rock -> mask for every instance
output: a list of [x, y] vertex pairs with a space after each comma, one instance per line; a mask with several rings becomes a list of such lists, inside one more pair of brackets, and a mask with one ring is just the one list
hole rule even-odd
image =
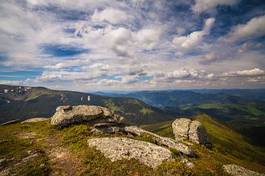
[[124, 128], [124, 131], [131, 134], [139, 136], [144, 135], [148, 135], [153, 141], [159, 145], [164, 146], [175, 149], [183, 154], [190, 156], [195, 156], [195, 152], [189, 147], [184, 144], [178, 142], [170, 138], [160, 136], [156, 134], [145, 130], [135, 126], [128, 126]]
[[150, 167], [154, 168], [161, 164], [164, 160], [167, 160], [172, 158], [172, 153], [168, 149], [158, 146], [154, 144], [142, 141], [135, 140], [123, 137], [114, 137], [110, 138], [107, 137], [103, 138], [98, 138], [90, 139], [88, 140], [88, 144], [90, 147], [94, 147], [98, 150], [102, 152], [106, 158], [109, 158], [112, 162], [124, 159], [135, 159], [144, 164]]
[[21, 121], [18, 119], [14, 119], [16, 120], [11, 120], [1, 124], [1, 126], [3, 126], [13, 124]]
[[232, 176], [265, 176], [265, 174], [258, 173], [247, 169], [241, 166], [234, 164], [227, 164], [229, 165], [224, 165], [223, 167], [224, 171]]
[[111, 116], [112, 114], [110, 110], [106, 108], [98, 106], [86, 105], [80, 105], [76, 106], [61, 106], [56, 109], [56, 113], [51, 117], [51, 125], [60, 126], [66, 126], [71, 124], [83, 122], [87, 122], [98, 119], [99, 118], [105, 118]]
[[176, 119], [172, 124], [173, 134], [175, 135], [175, 139], [178, 141], [180, 141], [188, 139], [189, 128], [191, 121], [190, 119], [184, 118], [178, 118], [180, 119]]
[[182, 159], [181, 162], [182, 163], [188, 168], [192, 169], [194, 166], [194, 164], [187, 159]]
[[195, 120], [191, 121], [193, 120], [185, 118], [179, 118], [181, 119], [176, 119], [172, 124], [172, 126], [173, 132], [177, 141], [189, 140], [190, 141], [194, 143], [200, 144], [209, 147], [211, 146], [211, 142], [209, 140], [206, 129], [205, 129], [199, 121]]
[[3, 159], [0, 159], [0, 168], [5, 164], [7, 160], [5, 158], [1, 158]]
[[191, 122], [189, 130], [189, 140], [195, 143], [207, 146], [210, 146], [210, 143], [206, 130], [199, 121], [194, 120], [194, 121]]
[[46, 121], [50, 119], [48, 118], [31, 118], [29, 119], [28, 119], [24, 121], [20, 122], [23, 124], [24, 123], [32, 123], [37, 122]]

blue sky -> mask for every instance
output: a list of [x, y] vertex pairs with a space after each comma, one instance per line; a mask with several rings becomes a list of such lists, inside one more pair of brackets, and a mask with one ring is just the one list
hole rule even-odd
[[12, 0], [0, 2], [0, 84], [7, 84], [39, 86], [46, 86], [51, 88], [84, 91], [112, 90], [174, 89], [185, 88], [265, 88], [265, 4], [263, 0], [156, 0], [78, 0], [74, 1], [66, 0]]

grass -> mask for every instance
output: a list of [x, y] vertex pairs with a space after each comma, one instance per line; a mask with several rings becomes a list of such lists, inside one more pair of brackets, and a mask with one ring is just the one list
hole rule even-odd
[[[11, 125], [0, 127], [0, 158], [5, 159], [10, 161], [4, 164], [5, 168], [10, 168], [10, 175], [22, 175], [20, 176], [28, 175], [48, 175], [50, 170], [50, 166], [46, 155], [43, 151], [41, 146], [34, 144], [30, 139], [17, 137], [19, 134], [23, 134], [25, 131], [25, 126], [18, 124]], [[22, 160], [27, 157], [30, 156], [29, 152], [34, 152], [38, 154], [36, 156], [27, 160]]]
[[[205, 114], [200, 114], [193, 117], [195, 119], [199, 120], [205, 127], [213, 144], [213, 149], [211, 150], [196, 145], [192, 146], [198, 155], [198, 158], [194, 159], [195, 167], [193, 170], [195, 171], [196, 175], [224, 175], [222, 168], [222, 164], [234, 163], [256, 171], [265, 172], [265, 150], [256, 146], [249, 144], [245, 138], [235, 131], [232, 130], [222, 123], [217, 121], [211, 117]], [[168, 121], [166, 122], [160, 123], [142, 126], [142, 127], [146, 129], [154, 132], [163, 136], [172, 137], [172, 130], [171, 125], [172, 121]]]
[[140, 111], [140, 114], [141, 112], [144, 116], [147, 115], [151, 115], [153, 112], [151, 109], [143, 107]]
[[[196, 166], [192, 169], [188, 169], [179, 160], [185, 156], [179, 155], [178, 151], [170, 149], [173, 154], [175, 159], [164, 162], [155, 169], [146, 166], [135, 160], [123, 160], [112, 162], [96, 149], [92, 148], [87, 145], [87, 139], [95, 137], [118, 136], [124, 136], [124, 134], [119, 133], [111, 135], [109, 134], [95, 135], [90, 132], [91, 126], [87, 124], [82, 124], [70, 126], [62, 129], [51, 127], [48, 122], [40, 122], [29, 124], [16, 124], [0, 127], [0, 158], [15, 158], [6, 164], [5, 168], [13, 167], [16, 163], [20, 163], [23, 159], [28, 156], [28, 150], [39, 151], [41, 155], [26, 162], [21, 164], [13, 169], [14, 174], [21, 175], [44, 175], [55, 171], [54, 168], [50, 167], [51, 163], [50, 158], [42, 151], [52, 150], [49, 147], [49, 138], [52, 138], [55, 146], [59, 146], [67, 149], [82, 163], [76, 167], [80, 167], [78, 175], [132, 175], [154, 176], [167, 175], [224, 175], [222, 165], [228, 163], [235, 163], [256, 171], [265, 172], [264, 160], [265, 156], [263, 150], [247, 143], [243, 137], [237, 133], [233, 131], [223, 124], [206, 115], [201, 114], [195, 117], [197, 120], [201, 121], [206, 128], [214, 145], [212, 151], [197, 145], [192, 146], [198, 155], [198, 158], [190, 159]], [[173, 137], [171, 126], [172, 121], [149, 125], [145, 125], [144, 128], [155, 132], [163, 136]], [[31, 141], [33, 140], [19, 138], [18, 136], [25, 133], [36, 133], [38, 141]], [[154, 143], [153, 139], [149, 136], [144, 135], [137, 137], [133, 137], [133, 139]]]

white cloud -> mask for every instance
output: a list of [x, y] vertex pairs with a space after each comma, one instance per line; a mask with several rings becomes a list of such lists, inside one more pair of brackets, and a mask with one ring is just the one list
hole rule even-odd
[[261, 76], [265, 75], [265, 71], [258, 68], [252, 68], [254, 69], [244, 70], [234, 71], [228, 72], [223, 74], [223, 76], [234, 77], [234, 76], [238, 77], [236, 76], [242, 77], [240, 76], [252, 77]]
[[139, 45], [143, 46], [143, 48], [148, 49], [150, 49], [154, 47], [157, 43], [159, 41], [162, 30], [158, 27], [154, 27], [152, 28], [145, 28], [137, 32], [136, 37], [136, 38], [139, 43]]
[[229, 6], [234, 5], [240, 1], [241, 0], [195, 0], [195, 4], [192, 6], [192, 10], [196, 13], [200, 13], [216, 7], [219, 5], [225, 5]]
[[265, 35], [265, 15], [263, 16], [255, 17], [250, 20], [245, 24], [241, 24], [234, 27], [230, 33], [228, 35], [226, 40], [231, 41], [243, 40], [254, 39], [258, 37], [261, 37]]
[[95, 10], [94, 14], [91, 17], [92, 21], [96, 21], [102, 22], [107, 21], [113, 24], [119, 24], [124, 22], [128, 22], [132, 17], [129, 15], [124, 11], [117, 9], [111, 8], [107, 8], [101, 11]]
[[210, 31], [214, 23], [215, 19], [213, 18], [208, 18], [205, 22], [205, 24], [203, 30], [199, 31], [195, 31], [186, 36], [178, 36], [174, 37], [173, 42], [172, 40], [173, 44], [177, 47], [180, 47], [185, 49], [189, 49], [197, 45], [202, 41], [204, 36], [208, 34], [209, 34]]

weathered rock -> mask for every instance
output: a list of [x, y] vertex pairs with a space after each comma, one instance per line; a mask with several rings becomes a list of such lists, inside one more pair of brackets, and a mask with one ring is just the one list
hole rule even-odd
[[168, 149], [158, 146], [154, 144], [142, 141], [135, 140], [123, 137], [115, 137], [111, 138], [105, 137], [107, 138], [99, 138], [89, 139], [88, 141], [88, 145], [95, 148], [103, 153], [105, 157], [109, 158], [112, 162], [119, 160], [126, 159], [130, 160], [131, 159], [135, 159], [148, 166], [154, 168], [159, 165], [165, 160], [172, 158], [172, 153]]
[[191, 120], [186, 118], [178, 118], [180, 119], [176, 119], [172, 124], [173, 134], [175, 135], [175, 139], [178, 141], [184, 140], [188, 139], [189, 128], [190, 126]]
[[185, 118], [179, 118], [181, 119], [176, 119], [172, 124], [172, 126], [173, 132], [177, 141], [188, 140], [194, 143], [201, 144], [201, 145], [210, 146], [211, 143], [210, 142], [206, 130], [199, 121], [195, 120], [191, 121], [193, 120]]
[[134, 135], [140, 136], [143, 135], [147, 135], [152, 138], [153, 141], [159, 145], [164, 146], [175, 149], [180, 152], [186, 155], [191, 156], [195, 156], [195, 152], [189, 147], [182, 143], [176, 141], [170, 138], [160, 136], [156, 134], [145, 130], [135, 126], [128, 126], [124, 128], [124, 130], [125, 132], [130, 133]]
[[224, 165], [223, 167], [224, 171], [232, 176], [265, 176], [265, 174], [258, 173], [247, 169], [241, 166], [239, 166], [235, 164], [227, 164], [229, 165]]
[[78, 106], [61, 106], [56, 109], [56, 113], [51, 117], [51, 125], [62, 126], [66, 126], [75, 123], [86, 122], [94, 120], [100, 118], [106, 118], [111, 116], [112, 115], [111, 111], [106, 108], [98, 106], [86, 105], [80, 105]]
[[37, 122], [46, 121], [50, 119], [48, 118], [31, 118], [29, 119], [28, 119], [24, 121], [20, 122], [23, 124], [24, 123], [32, 123]]
[[194, 166], [194, 164], [190, 161], [187, 159], [182, 159], [181, 162], [182, 163], [188, 168], [192, 169]]
[[3, 126], [13, 124], [21, 121], [22, 120], [16, 119], [15, 120], [11, 120], [3, 123], [0, 125]]
[[194, 120], [194, 121], [191, 122], [189, 130], [189, 140], [195, 143], [205, 145], [207, 146], [211, 144], [210, 143], [206, 130], [199, 121]]

